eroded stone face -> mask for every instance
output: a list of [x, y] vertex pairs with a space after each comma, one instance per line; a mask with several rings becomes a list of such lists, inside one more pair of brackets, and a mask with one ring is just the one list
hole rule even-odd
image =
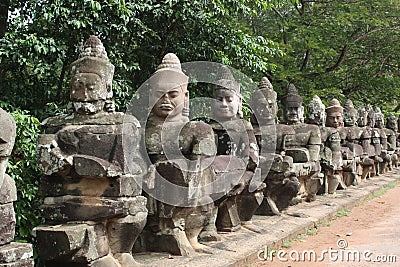
[[326, 124], [329, 128], [330, 127], [338, 128], [343, 126], [343, 113], [339, 112], [330, 112], [332, 113], [327, 113], [327, 119]]
[[226, 89], [219, 89], [215, 91], [215, 97], [216, 101], [213, 106], [213, 115], [214, 115], [216, 119], [226, 120], [230, 120], [235, 118], [238, 113], [240, 105], [240, 99], [236, 93], [230, 90]]
[[387, 119], [386, 128], [390, 129], [396, 132], [397, 132], [398, 127], [397, 124], [397, 119], [392, 113]]
[[157, 100], [158, 99], [153, 108], [152, 113], [159, 118], [172, 120], [176, 117], [182, 115], [182, 113], [187, 96], [187, 92], [185, 93], [180, 86], [170, 90], [166, 92], [163, 90], [156, 90], [156, 94], [155, 92], [154, 96]]
[[288, 125], [293, 124], [300, 123], [301, 121], [302, 116], [303, 112], [303, 108], [302, 106], [296, 107], [297, 106], [293, 106], [289, 107], [285, 107], [284, 110], [284, 120]]

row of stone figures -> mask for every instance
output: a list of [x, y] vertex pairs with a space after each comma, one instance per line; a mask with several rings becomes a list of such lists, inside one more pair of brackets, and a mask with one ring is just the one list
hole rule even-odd
[[77, 60], [72, 63], [69, 114], [46, 119], [42, 124], [45, 132], [38, 136], [37, 153], [38, 161], [43, 170], [39, 191], [45, 200], [41, 208], [46, 224], [34, 228], [35, 246], [40, 259], [47, 266], [137, 266], [131, 251], [162, 251], [177, 255], [192, 255], [197, 252], [212, 253], [206, 242], [220, 240], [219, 231], [236, 231], [243, 227], [256, 233], [264, 231], [251, 222], [254, 214], [268, 215], [279, 214], [290, 205], [301, 199], [313, 201], [318, 191], [332, 193], [338, 188], [356, 184], [369, 177], [397, 166], [397, 126], [391, 115], [386, 128], [383, 127], [383, 114], [362, 108], [359, 113], [348, 100], [344, 108], [334, 99], [326, 109], [316, 96], [308, 108], [307, 124], [304, 122], [302, 100], [294, 86], [290, 85], [283, 101], [283, 124], [279, 124], [277, 118], [277, 96], [268, 80], [263, 78], [251, 101], [254, 113], [250, 123], [242, 118], [242, 99], [239, 86], [228, 67], [221, 67], [213, 88], [210, 123], [189, 120], [189, 78], [182, 70], [180, 60], [173, 54], [167, 54], [155, 72], [145, 84], [146, 107], [139, 107], [140, 112], [115, 113], [113, 101], [112, 82], [114, 69], [100, 40], [92, 35], [85, 43]]

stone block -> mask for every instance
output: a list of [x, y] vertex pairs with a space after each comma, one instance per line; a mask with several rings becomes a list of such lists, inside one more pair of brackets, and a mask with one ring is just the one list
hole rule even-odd
[[5, 173], [3, 183], [4, 184], [0, 185], [0, 204], [4, 204], [13, 202], [17, 200], [17, 192], [14, 180], [8, 175], [6, 174]]
[[23, 261], [31, 259], [33, 256], [33, 252], [32, 245], [27, 243], [18, 243], [12, 242], [12, 243], [2, 246], [0, 246], [0, 265], [6, 263], [14, 263]]
[[66, 195], [85, 196], [119, 197], [122, 196], [137, 196], [141, 194], [142, 188], [141, 190], [142, 176], [121, 175], [123, 176], [108, 178], [110, 177], [84, 177], [76, 176], [72, 177], [50, 176], [46, 176], [41, 179], [41, 183], [39, 187], [39, 194], [46, 197], [54, 197]]
[[6, 204], [0, 205], [0, 245], [6, 244], [11, 242], [14, 238], [15, 230], [15, 223], [16, 223], [14, 210], [13, 205], [12, 203], [10, 203]]
[[99, 220], [119, 216], [134, 215], [138, 212], [147, 212], [146, 205], [146, 198], [141, 196], [133, 197], [108, 198], [102, 197], [70, 196], [52, 197], [45, 198], [44, 203], [41, 207], [43, 213], [43, 217], [49, 222], [81, 221], [92, 220]]
[[16, 262], [8, 263], [0, 263], [0, 267], [34, 267], [34, 260], [32, 259], [24, 259], [26, 260], [21, 260]]
[[36, 246], [40, 258], [46, 261], [58, 261], [82, 263], [89, 263], [108, 254], [109, 248], [104, 224], [89, 225], [85, 224], [66, 224], [68, 225], [52, 226], [39, 226], [35, 228], [36, 236]]

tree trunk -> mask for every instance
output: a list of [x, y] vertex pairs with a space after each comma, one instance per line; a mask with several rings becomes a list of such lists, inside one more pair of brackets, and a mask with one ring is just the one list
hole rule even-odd
[[7, 28], [8, 10], [9, 10], [10, 0], [0, 0], [0, 38], [3, 38], [6, 32]]

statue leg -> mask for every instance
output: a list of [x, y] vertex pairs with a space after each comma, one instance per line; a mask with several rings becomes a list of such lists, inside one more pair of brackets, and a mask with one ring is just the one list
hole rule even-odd
[[129, 267], [138, 265], [136, 261], [133, 258], [132, 253], [132, 249], [135, 242], [145, 225], [146, 221], [147, 213], [145, 212], [140, 212], [133, 216], [131, 215], [121, 218], [116, 218], [110, 219], [107, 223], [107, 235], [111, 252], [113, 254], [114, 258], [118, 260], [121, 266], [125, 266]]
[[334, 172], [332, 171], [331, 171], [328, 177], [328, 194], [336, 194], [336, 190], [340, 182], [340, 175], [332, 173]]
[[214, 202], [212, 209], [210, 218], [205, 226], [199, 235], [200, 240], [205, 242], [212, 241], [219, 241], [222, 239], [221, 238], [217, 232], [216, 222], [218, 213], [218, 207]]
[[260, 233], [264, 230], [257, 226], [252, 223], [252, 218], [255, 213], [257, 209], [263, 201], [264, 195], [262, 191], [252, 192], [248, 192], [248, 187], [246, 187], [241, 194], [237, 196], [237, 200], [238, 210], [240, 220], [243, 227], [254, 232]]
[[236, 231], [240, 229], [241, 225], [240, 224], [240, 220], [237, 208], [236, 197], [237, 196], [230, 196], [225, 199], [225, 200], [221, 202], [218, 208], [218, 213], [216, 223], [217, 228], [219, 231], [230, 232]]
[[212, 214], [213, 209], [206, 206], [198, 206], [200, 207], [190, 208], [193, 210], [187, 216], [185, 222], [185, 233], [188, 240], [193, 249], [197, 252], [204, 253], [212, 254], [211, 248], [200, 243], [199, 244], [198, 238], [200, 233], [206, 225], [207, 225]]
[[307, 202], [311, 202], [315, 200], [316, 199], [316, 195], [318, 191], [322, 184], [322, 175], [319, 171], [314, 173], [306, 180], [305, 186], [306, 192], [306, 200]]

